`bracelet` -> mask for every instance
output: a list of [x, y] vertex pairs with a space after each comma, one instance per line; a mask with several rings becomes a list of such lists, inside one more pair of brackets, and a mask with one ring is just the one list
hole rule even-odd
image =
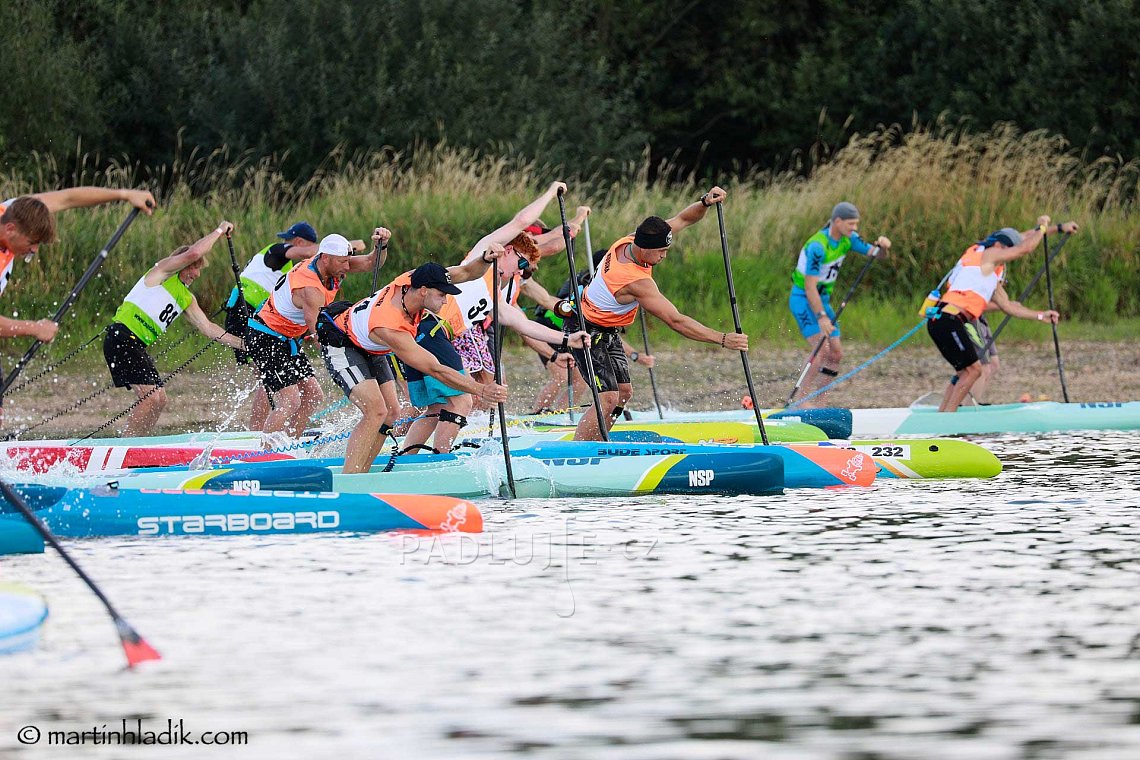
[[1044, 224], [1041, 224], [1037, 229], [1043, 233], [1047, 233], [1048, 226]]
[[640, 356], [637, 351], [631, 351], [629, 355], [629, 359], [633, 362], [637, 362]]
[[485, 250], [481, 255], [482, 262], [487, 264], [492, 263], [492, 262], [486, 258], [486, 256], [489, 251]]
[[1044, 317], [1042, 312], [1041, 314], [1040, 311], [1037, 315], [1037, 320], [1039, 321], [1043, 321]]
[[828, 313], [824, 310], [821, 310], [816, 313], [817, 318], [822, 318], [829, 317]]
[[722, 338], [720, 342], [720, 346], [723, 348], [726, 347], [725, 345], [727, 337], [727, 333], [722, 333]]
[[706, 208], [711, 207], [712, 204], [707, 202], [708, 194], [707, 192], [700, 197], [700, 201], [702, 205]]
[[220, 234], [218, 235], [223, 235], [225, 234], [223, 229], [220, 225], [215, 229], [215, 233]]

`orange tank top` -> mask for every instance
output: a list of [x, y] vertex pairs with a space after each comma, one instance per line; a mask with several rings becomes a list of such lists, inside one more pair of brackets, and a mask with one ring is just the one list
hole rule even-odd
[[414, 338], [423, 315], [422, 311], [409, 317], [401, 306], [395, 303], [396, 296], [406, 287], [410, 287], [412, 271], [408, 271], [399, 276], [386, 286], [372, 295], [358, 302], [337, 317], [336, 322], [339, 328], [347, 334], [354, 344], [363, 350], [375, 354], [384, 354], [391, 353], [391, 348], [384, 344], [378, 343], [371, 338], [371, 331], [378, 328], [391, 329], [406, 332]]
[[982, 315], [1003, 277], [1004, 265], [995, 266], [993, 272], [987, 275], [982, 272], [981, 263], [985, 248], [979, 245], [973, 245], [964, 253], [950, 279], [947, 293], [942, 296], [941, 301], [958, 307], [972, 319], [976, 319]]
[[341, 281], [334, 278], [331, 288], [325, 286], [317, 268], [320, 255], [312, 259], [303, 266], [295, 267], [278, 280], [270, 296], [257, 314], [268, 327], [281, 335], [292, 338], [301, 337], [307, 330], [303, 308], [297, 306], [293, 300], [293, 293], [297, 290], [308, 287], [315, 287], [323, 294], [325, 307], [332, 303], [339, 289]]
[[632, 245], [634, 235], [628, 235], [615, 242], [610, 248], [598, 267], [593, 278], [583, 293], [582, 302], [583, 315], [589, 322], [602, 327], [627, 327], [635, 320], [639, 303], [635, 300], [630, 303], [620, 303], [615, 296], [621, 289], [634, 282], [644, 279], [652, 279], [652, 266], [619, 261], [619, 255], [626, 246]]

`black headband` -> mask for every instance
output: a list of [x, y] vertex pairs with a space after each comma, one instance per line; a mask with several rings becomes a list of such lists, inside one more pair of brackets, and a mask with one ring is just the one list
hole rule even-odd
[[649, 250], [666, 248], [672, 245], [672, 230], [670, 229], [662, 233], [652, 233], [639, 229], [635, 233], [633, 244], [640, 248]]

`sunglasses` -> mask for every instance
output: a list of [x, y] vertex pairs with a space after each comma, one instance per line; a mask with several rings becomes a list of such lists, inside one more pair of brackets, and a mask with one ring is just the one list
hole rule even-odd
[[525, 257], [520, 255], [518, 258], [518, 271], [525, 271], [531, 267], [531, 262]]

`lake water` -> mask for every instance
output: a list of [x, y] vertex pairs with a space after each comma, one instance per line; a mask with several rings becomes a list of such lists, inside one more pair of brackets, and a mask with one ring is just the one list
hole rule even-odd
[[[783, 497], [493, 501], [482, 503], [487, 531], [479, 536], [335, 536], [68, 542], [76, 557], [165, 660], [125, 672], [113, 627], [95, 599], [55, 555], [0, 558], [0, 578], [33, 585], [48, 597], [52, 612], [38, 651], [0, 659], [0, 757], [433, 758], [477, 757], [1013, 760], [1139, 758], [1140, 748], [1140, 435], [1112, 434], [977, 439], [1000, 455], [1008, 470], [993, 481], [881, 482], [865, 490], [789, 491]], [[186, 732], [247, 731], [249, 745], [237, 747], [48, 747], [48, 731], [121, 730], [123, 720], [157, 732], [180, 720]], [[26, 725], [43, 732], [39, 744], [21, 746], [16, 735]]]

